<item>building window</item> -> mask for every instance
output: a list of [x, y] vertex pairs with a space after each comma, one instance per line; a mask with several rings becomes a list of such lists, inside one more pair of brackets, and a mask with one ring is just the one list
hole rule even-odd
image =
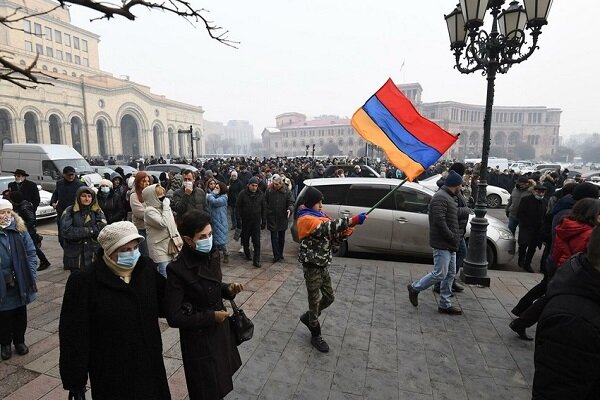
[[84, 52], [88, 52], [88, 44], [87, 40], [83, 39], [81, 41], [81, 48]]
[[81, 64], [80, 56], [76, 55], [74, 57], [74, 63], [78, 65], [82, 65]]
[[61, 50], [57, 50], [56, 53], [56, 59], [61, 60], [63, 60], [63, 52]]
[[89, 60], [87, 58], [83, 58], [83, 64], [85, 67], [89, 67]]
[[58, 72], [57, 68], [53, 68], [52, 72], [54, 73], [58, 73]]
[[71, 53], [66, 52], [65, 55], [65, 60], [68, 62], [72, 62], [72, 57]]
[[52, 29], [49, 27], [44, 27], [45, 32], [45, 36], [47, 40], [52, 41]]
[[42, 34], [42, 28], [40, 24], [36, 23], [34, 25], [34, 31], [35, 35], [41, 36]]
[[44, 54], [43, 50], [43, 46], [40, 44], [36, 44], [36, 53], [44, 55], [42, 54]]
[[53, 53], [53, 48], [49, 47], [46, 47], [46, 54], [48, 57], [52, 57], [54, 56]]
[[73, 47], [76, 49], [80, 49], [80, 42], [78, 37], [73, 36]]
[[64, 36], [64, 45], [70, 47], [71, 45], [71, 39], [70, 35], [65, 33]]
[[31, 33], [31, 22], [27, 20], [23, 20], [24, 24], [23, 29], [25, 33]]
[[33, 46], [32, 42], [28, 41], [25, 41], [25, 50], [29, 52], [32, 52], [33, 50]]
[[61, 44], [62, 44], [62, 35], [61, 31], [55, 30], [54, 35], [55, 33], [55, 42]]

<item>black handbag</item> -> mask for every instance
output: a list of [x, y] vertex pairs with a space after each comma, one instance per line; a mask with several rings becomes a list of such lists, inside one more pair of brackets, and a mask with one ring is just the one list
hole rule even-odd
[[249, 340], [253, 337], [254, 327], [253, 323], [245, 314], [243, 310], [239, 309], [234, 301], [230, 300], [231, 305], [233, 309], [233, 314], [229, 317], [229, 321], [232, 333], [235, 339], [238, 346], [242, 343]]

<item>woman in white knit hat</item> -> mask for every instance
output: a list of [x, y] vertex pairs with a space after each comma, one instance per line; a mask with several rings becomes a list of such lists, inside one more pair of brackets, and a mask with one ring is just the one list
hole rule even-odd
[[23, 220], [13, 210], [12, 204], [8, 200], [0, 199], [0, 334], [1, 357], [4, 361], [12, 357], [12, 343], [14, 343], [17, 354], [22, 355], [27, 354], [29, 350], [25, 343], [24, 338], [27, 325], [27, 313], [26, 306], [35, 300], [37, 291], [36, 282], [36, 270], [37, 266], [36, 249]]
[[60, 374], [64, 388], [69, 391], [70, 398], [84, 400], [88, 374], [93, 400], [160, 400], [171, 399], [162, 354], [162, 344], [158, 318], [163, 316], [162, 305], [166, 279], [157, 273], [153, 261], [140, 255], [139, 244], [144, 240], [132, 222], [122, 221], [108, 225], [99, 233], [98, 240], [102, 249], [97, 260], [91, 267], [69, 277], [66, 286], [62, 306], [59, 329], [60, 349]]

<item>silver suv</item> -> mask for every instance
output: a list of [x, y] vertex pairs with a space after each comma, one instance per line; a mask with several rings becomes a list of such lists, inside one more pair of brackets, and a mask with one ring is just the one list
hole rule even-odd
[[[427, 257], [433, 254], [429, 242], [428, 206], [434, 192], [416, 183], [407, 182], [370, 214], [365, 224], [358, 229], [340, 247], [337, 256], [345, 256], [351, 251], [396, 254]], [[357, 214], [368, 210], [402, 181], [395, 179], [361, 178], [344, 178], [332, 179], [323, 178], [303, 181], [306, 186], [312, 186], [320, 190], [324, 196], [323, 211], [333, 219]], [[490, 266], [507, 263], [513, 258], [515, 251], [515, 238], [502, 222], [495, 218], [488, 216], [487, 243], [488, 262]], [[296, 210], [302, 205], [305, 188], [298, 196], [296, 203]], [[296, 223], [295, 219], [291, 229], [294, 240], [298, 242]], [[470, 223], [467, 227], [466, 239], [468, 239], [470, 232]]]

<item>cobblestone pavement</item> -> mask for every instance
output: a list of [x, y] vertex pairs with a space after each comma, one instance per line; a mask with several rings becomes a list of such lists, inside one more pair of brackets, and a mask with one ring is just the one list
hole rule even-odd
[[[523, 294], [540, 280], [542, 275], [491, 270], [492, 286], [488, 288], [468, 287], [454, 298], [464, 311], [464, 316], [441, 315], [437, 311], [436, 299], [432, 291], [421, 292], [418, 309], [409, 304], [406, 285], [430, 270], [429, 265], [347, 258], [336, 258], [331, 269], [336, 301], [320, 318], [324, 335], [332, 350], [326, 355], [311, 348], [309, 331], [297, 319], [308, 303], [301, 269], [295, 259], [296, 245], [288, 241], [285, 262], [271, 264], [269, 237], [263, 233], [263, 268], [257, 269], [236, 255], [234, 243], [230, 265], [223, 266], [224, 280], [244, 282], [246, 290], [238, 295], [238, 302], [255, 324], [254, 339], [239, 346], [244, 364], [236, 374], [233, 391], [225, 399], [511, 399], [530, 399], [533, 376], [533, 342], [520, 341], [507, 326], [511, 318], [509, 311]], [[25, 341], [31, 346], [27, 356], [14, 355], [10, 360], [0, 362], [0, 399], [45, 400], [66, 399], [67, 393], [62, 389], [58, 369], [58, 324], [64, 285], [68, 275], [61, 267], [62, 255], [55, 236], [47, 236], [43, 244], [53, 266], [38, 276], [39, 299], [28, 307], [29, 326]], [[188, 399], [177, 331], [161, 321], [165, 364], [173, 399]]]

